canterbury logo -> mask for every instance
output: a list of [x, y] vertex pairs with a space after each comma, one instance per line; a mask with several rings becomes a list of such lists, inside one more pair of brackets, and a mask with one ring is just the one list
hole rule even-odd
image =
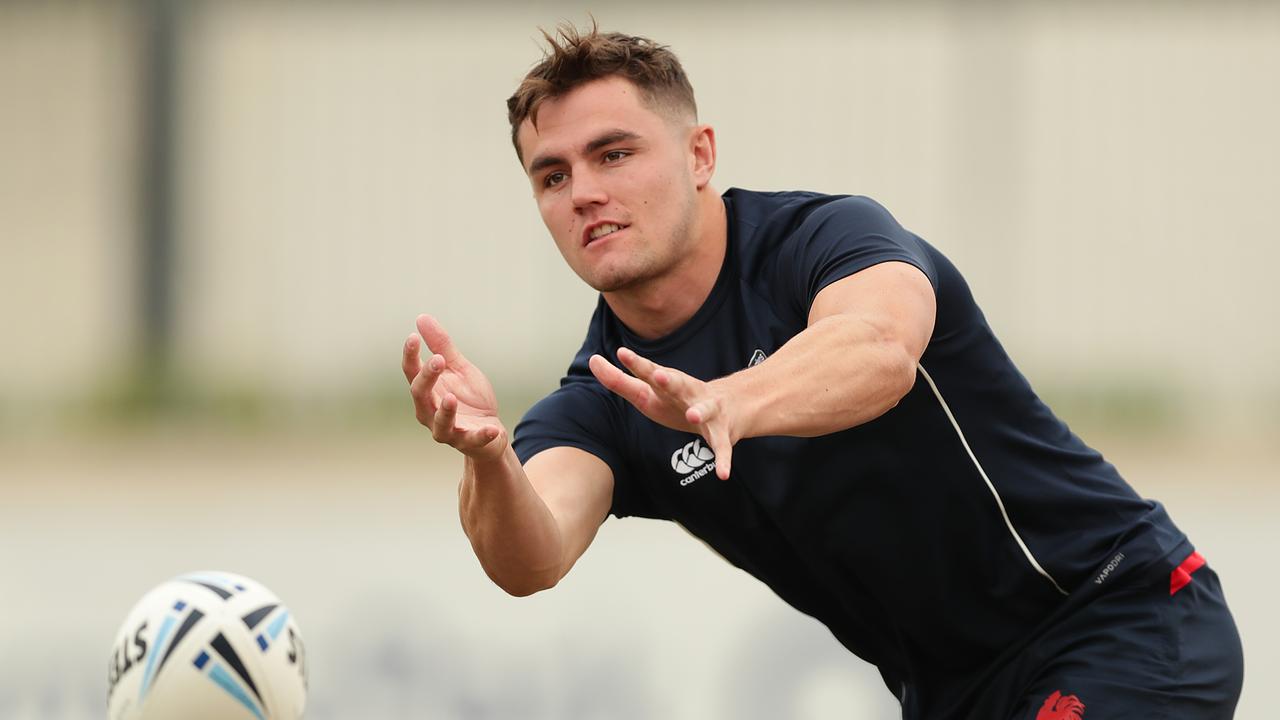
[[709, 461], [713, 460], [715, 456], [711, 449], [702, 444], [701, 438], [694, 440], [674, 452], [671, 458], [671, 466], [677, 473], [684, 474], [691, 473], [703, 466]]

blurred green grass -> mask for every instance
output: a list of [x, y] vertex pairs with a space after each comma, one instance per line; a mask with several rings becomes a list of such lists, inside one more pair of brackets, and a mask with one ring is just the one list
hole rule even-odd
[[[134, 372], [115, 377], [83, 397], [26, 407], [0, 395], [0, 432], [14, 437], [32, 433], [123, 434], [186, 427], [201, 428], [234, 434], [253, 434], [297, 428], [323, 429], [341, 433], [417, 432], [418, 428], [404, 383], [392, 381], [373, 382], [342, 391], [304, 396], [280, 393], [258, 383], [212, 383], [202, 379], [150, 372]], [[1086, 382], [1035, 382], [1042, 399], [1078, 433], [1099, 433], [1126, 438], [1180, 437], [1204, 431], [1186, 392], [1176, 385], [1132, 377], [1116, 376]], [[513, 428], [525, 411], [554, 385], [549, 382], [547, 387], [498, 387], [501, 416], [508, 428]], [[1280, 429], [1280, 397], [1270, 401], [1261, 424]]]

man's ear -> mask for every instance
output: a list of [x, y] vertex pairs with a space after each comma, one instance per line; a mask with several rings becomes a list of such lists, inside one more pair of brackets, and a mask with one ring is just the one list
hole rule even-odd
[[696, 189], [700, 190], [709, 183], [714, 174], [716, 162], [716, 151], [715, 132], [713, 127], [709, 125], [700, 125], [693, 128], [690, 135], [691, 167]]

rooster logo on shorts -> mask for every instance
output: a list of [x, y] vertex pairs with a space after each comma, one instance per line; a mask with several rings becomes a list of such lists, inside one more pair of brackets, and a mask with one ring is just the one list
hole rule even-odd
[[1075, 695], [1062, 696], [1061, 691], [1054, 691], [1046, 700], [1036, 716], [1036, 720], [1082, 720], [1085, 706]]

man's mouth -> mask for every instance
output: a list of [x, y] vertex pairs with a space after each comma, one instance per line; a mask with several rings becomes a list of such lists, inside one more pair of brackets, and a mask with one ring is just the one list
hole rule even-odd
[[604, 223], [590, 229], [587, 235], [586, 243], [588, 244], [595, 241], [608, 236], [628, 226], [612, 223]]

